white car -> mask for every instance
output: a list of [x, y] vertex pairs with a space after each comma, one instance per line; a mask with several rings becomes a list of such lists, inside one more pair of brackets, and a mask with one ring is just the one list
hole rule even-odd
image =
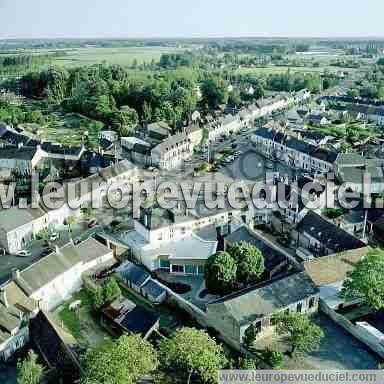
[[27, 250], [21, 250], [15, 253], [17, 254], [14, 255], [21, 257], [29, 257], [31, 256], [31, 252]]
[[50, 236], [50, 241], [54, 241], [58, 240], [59, 237], [57, 233], [52, 233]]

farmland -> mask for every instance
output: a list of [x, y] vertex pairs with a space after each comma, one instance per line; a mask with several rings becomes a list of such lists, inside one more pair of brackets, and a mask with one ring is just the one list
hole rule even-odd
[[66, 54], [61, 57], [56, 58], [52, 63], [56, 65], [62, 65], [66, 67], [73, 67], [105, 62], [111, 64], [118, 64], [124, 66], [131, 66], [135, 59], [138, 64], [149, 63], [153, 60], [158, 61], [163, 53], [171, 53], [177, 51], [177, 48], [163, 47], [130, 47], [108, 48], [95, 48], [91, 47], [89, 48], [82, 48], [66, 51]]

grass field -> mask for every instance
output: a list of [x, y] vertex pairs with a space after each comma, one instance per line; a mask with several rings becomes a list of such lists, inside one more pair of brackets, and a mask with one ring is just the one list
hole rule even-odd
[[121, 48], [80, 48], [67, 51], [67, 55], [58, 58], [54, 60], [53, 64], [62, 65], [68, 67], [78, 66], [106, 62], [110, 64], [118, 64], [124, 66], [130, 66], [136, 58], [138, 64], [151, 62], [153, 60], [158, 61], [163, 53], [170, 53], [178, 51], [178, 48], [158, 47], [123, 47]]

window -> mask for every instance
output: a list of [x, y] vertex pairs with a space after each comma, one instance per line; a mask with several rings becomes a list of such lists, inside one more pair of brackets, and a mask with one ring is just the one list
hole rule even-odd
[[185, 265], [185, 273], [188, 274], [193, 274], [193, 275], [197, 274], [197, 266], [193, 265]]
[[313, 297], [311, 297], [309, 301], [309, 307], [310, 309], [314, 307], [315, 303], [315, 298]]
[[261, 321], [257, 321], [259, 322], [256, 322], [255, 326], [256, 330], [256, 333], [260, 333], [261, 332], [261, 328], [262, 324]]
[[298, 313], [302, 312], [302, 303], [298, 303], [297, 306], [297, 311]]
[[172, 264], [172, 273], [184, 273], [184, 265], [180, 265]]
[[160, 269], [164, 269], [169, 270], [170, 268], [170, 262], [167, 260], [160, 260]]

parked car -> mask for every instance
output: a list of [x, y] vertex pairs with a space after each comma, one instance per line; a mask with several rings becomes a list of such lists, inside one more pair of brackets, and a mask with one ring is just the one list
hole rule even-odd
[[32, 255], [30, 251], [26, 250], [21, 250], [17, 252], [16, 253], [15, 255], [19, 257], [30, 257]]
[[59, 235], [58, 234], [54, 232], [55, 233], [51, 233], [49, 240], [51, 241], [55, 241], [59, 239]]
[[94, 228], [97, 224], [97, 220], [95, 219], [91, 220], [88, 222], [88, 228]]
[[48, 255], [52, 253], [52, 249], [48, 248], [46, 248], [41, 252], [40, 256], [43, 257]]

